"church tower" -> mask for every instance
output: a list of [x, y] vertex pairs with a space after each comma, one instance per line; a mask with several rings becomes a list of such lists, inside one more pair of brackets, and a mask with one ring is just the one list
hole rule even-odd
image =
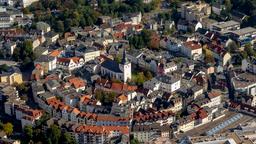
[[119, 65], [120, 68], [123, 72], [123, 81], [126, 82], [127, 82], [127, 80], [131, 79], [132, 75], [131, 68], [131, 64], [126, 57], [126, 50], [123, 50], [123, 55], [121, 63]]

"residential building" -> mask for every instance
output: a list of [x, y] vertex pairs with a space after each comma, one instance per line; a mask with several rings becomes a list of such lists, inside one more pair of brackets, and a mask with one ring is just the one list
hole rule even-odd
[[65, 70], [71, 71], [78, 68], [82, 67], [84, 64], [85, 63], [83, 58], [77, 57], [73, 57], [69, 58], [57, 58], [57, 68], [61, 68]]
[[32, 3], [39, 1], [40, 0], [21, 0], [21, 4], [23, 8], [30, 6]]
[[215, 31], [223, 33], [226, 33], [230, 31], [239, 30], [240, 28], [240, 23], [236, 22], [237, 21], [229, 20], [231, 21], [221, 22], [214, 23], [211, 25], [211, 29], [209, 30], [214, 31]]
[[198, 43], [193, 41], [188, 41], [190, 42], [185, 42], [181, 48], [181, 52], [186, 56], [191, 59], [196, 60], [197, 60], [201, 59], [202, 55], [202, 48], [201, 44]]
[[250, 58], [248, 59], [243, 59], [242, 61], [242, 65], [241, 69], [244, 71], [246, 71], [256, 74], [256, 58]]
[[41, 55], [41, 56], [37, 58], [34, 62], [34, 64], [35, 66], [39, 64], [42, 68], [44, 72], [44, 73], [48, 73], [48, 72], [52, 71], [57, 68], [57, 58], [52, 56], [45, 55]]
[[11, 66], [13, 67], [7, 67], [9, 68], [0, 70], [0, 83], [7, 83], [11, 85], [15, 83], [19, 84], [23, 83], [22, 73], [21, 72], [19, 68], [17, 67]]
[[78, 47], [80, 48], [76, 48], [75, 53], [76, 56], [81, 56], [85, 59], [84, 60], [85, 63], [92, 60], [96, 60], [94, 59], [100, 56], [100, 50], [94, 47]]
[[168, 93], [172, 93], [179, 89], [181, 86], [181, 76], [176, 74], [172, 75], [169, 74], [167, 75], [158, 76], [154, 78], [143, 83], [143, 87], [147, 89], [154, 90], [152, 91], [160, 90]]
[[239, 29], [231, 32], [233, 35], [239, 39], [244, 37], [248, 37], [255, 38], [256, 30], [255, 28], [251, 27], [244, 27], [246, 28]]
[[0, 12], [0, 28], [8, 28], [12, 26], [14, 22], [14, 20], [9, 13], [5, 12]]
[[196, 3], [188, 2], [182, 4], [181, 7], [181, 17], [185, 19], [190, 22], [193, 21], [203, 21], [201, 20], [205, 17], [208, 17], [211, 13], [211, 6], [209, 4], [198, 1]]
[[43, 33], [47, 33], [51, 31], [51, 29], [50, 25], [44, 22], [37, 22], [36, 25], [36, 29], [42, 31]]
[[234, 76], [231, 80], [235, 90], [240, 93], [246, 93], [244, 94], [255, 96], [256, 94], [256, 79], [255, 74], [247, 73], [243, 73], [239, 75], [236, 75], [235, 73], [235, 78]]
[[49, 32], [44, 34], [45, 37], [48, 44], [51, 44], [57, 42], [57, 41], [59, 38], [59, 34], [52, 31]]

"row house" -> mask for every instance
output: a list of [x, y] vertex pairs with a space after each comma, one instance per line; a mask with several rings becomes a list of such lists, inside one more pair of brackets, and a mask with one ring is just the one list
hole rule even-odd
[[16, 118], [17, 120], [21, 120], [22, 128], [23, 128], [28, 125], [33, 126], [35, 125], [35, 121], [40, 119], [42, 115], [42, 112], [39, 110], [35, 110], [28, 108], [24, 107], [20, 107], [16, 109]]
[[63, 68], [65, 70], [71, 71], [78, 68], [82, 67], [84, 64], [84, 59], [82, 58], [77, 57], [74, 57], [70, 58], [57, 58], [57, 68]]
[[[125, 117], [124, 118], [107, 115], [106, 116], [102, 115], [98, 115], [82, 112], [79, 109], [71, 107], [66, 105], [62, 102], [56, 99], [51, 99], [47, 101], [48, 104], [51, 109], [51, 115], [58, 118], [64, 118], [67, 120], [78, 123], [79, 122], [85, 122], [85, 124], [89, 124], [87, 123], [88, 121], [91, 125], [92, 124], [100, 126], [117, 126], [121, 125], [125, 126], [129, 125], [129, 118]], [[84, 118], [84, 120], [80, 119], [83, 118]]]
[[244, 94], [255, 96], [256, 94], [256, 78], [254, 74], [248, 73], [243, 73], [239, 75], [236, 75], [235, 73], [235, 78], [234, 76], [231, 80], [235, 90], [239, 93], [246, 93]]
[[128, 138], [129, 132], [129, 127], [125, 126], [89, 126], [81, 125], [79, 126], [75, 126], [72, 128], [75, 135], [76, 139], [79, 144], [90, 143], [94, 143], [101, 144], [105, 143], [108, 138], [117, 137], [122, 135], [126, 135]]
[[161, 90], [168, 93], [172, 93], [179, 89], [181, 85], [181, 77], [178, 75], [166, 75], [162, 76], [158, 76], [148, 81], [144, 82], [143, 87], [147, 89], [150, 89], [155, 91], [157, 90]]
[[250, 58], [248, 59], [243, 59], [242, 61], [242, 65], [241, 69], [244, 71], [246, 71], [256, 74], [256, 58]]

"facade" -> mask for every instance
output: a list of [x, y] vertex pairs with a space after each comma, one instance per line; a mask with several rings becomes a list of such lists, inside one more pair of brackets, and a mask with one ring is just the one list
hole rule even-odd
[[199, 43], [192, 41], [188, 41], [190, 42], [185, 42], [181, 48], [181, 52], [186, 56], [191, 59], [196, 60], [197, 60], [201, 59], [202, 55], [202, 47]]
[[34, 64], [35, 66], [39, 64], [43, 69], [44, 73], [48, 73], [50, 71], [54, 71], [52, 70], [56, 69], [57, 65], [56, 66], [57, 60], [57, 58], [52, 56], [42, 55], [34, 61]]
[[45, 33], [52, 31], [51, 30], [51, 29], [50, 25], [44, 22], [37, 22], [36, 25], [37, 30], [39, 30]]
[[100, 56], [100, 50], [99, 50], [95, 48], [83, 48], [85, 49], [76, 50], [75, 53], [76, 55], [83, 56], [84, 60], [84, 62], [89, 62], [87, 61], [96, 60], [94, 59]]
[[211, 30], [214, 31], [221, 32], [225, 33], [230, 31], [239, 30], [240, 28], [240, 23], [236, 22], [237, 21], [229, 20], [231, 21], [221, 22], [213, 23], [211, 26]]
[[180, 76], [176, 75], [164, 75], [162, 76], [158, 76], [150, 80], [143, 83], [143, 87], [147, 89], [154, 90], [152, 91], [161, 90], [168, 93], [172, 93], [179, 89], [181, 86], [181, 81]]
[[243, 73], [239, 75], [234, 75], [236, 76], [231, 79], [231, 80], [235, 90], [240, 93], [243, 93], [249, 95], [255, 96], [256, 94], [256, 78], [254, 74], [248, 73]]
[[203, 3], [200, 2], [200, 1], [196, 3], [189, 2], [185, 3], [184, 2], [181, 6], [181, 17], [190, 22], [195, 21], [203, 21], [201, 20], [205, 17], [208, 17], [211, 13], [211, 8], [209, 4]]
[[246, 71], [256, 74], [256, 59], [254, 58], [250, 58], [252, 59], [246, 59], [242, 60], [242, 70], [245, 71]]
[[22, 7], [25, 7], [23, 8], [27, 7], [33, 3], [38, 1], [40, 0], [21, 0]]
[[10, 67], [6, 70], [4, 70], [0, 71], [0, 83], [7, 83], [11, 85], [15, 83], [19, 84], [23, 83], [22, 73], [20, 72], [19, 68], [15, 67]]
[[57, 68], [61, 68], [65, 70], [71, 71], [78, 68], [82, 67], [84, 64], [85, 63], [83, 58], [75, 57], [71, 57], [73, 58], [57, 58]]
[[123, 54], [122, 62], [119, 65], [116, 61], [112, 60], [108, 60], [104, 61], [101, 65], [101, 75], [110, 77], [111, 78], [112, 78], [123, 81], [124, 82], [128, 82], [126, 81], [131, 80], [131, 64], [126, 58], [126, 51], [124, 51]]
[[6, 12], [0, 12], [0, 28], [8, 28], [12, 26], [14, 22], [14, 20], [11, 16], [11, 15]]

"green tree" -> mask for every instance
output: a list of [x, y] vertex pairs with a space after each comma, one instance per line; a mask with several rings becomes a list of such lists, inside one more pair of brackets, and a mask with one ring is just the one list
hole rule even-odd
[[245, 45], [244, 50], [247, 54], [249, 56], [251, 56], [256, 57], [256, 51], [254, 50], [253, 49], [252, 45], [249, 43]]
[[60, 20], [56, 22], [55, 28], [56, 32], [64, 32], [64, 30], [65, 30], [63, 21]]
[[208, 63], [214, 63], [215, 62], [212, 51], [211, 51], [207, 49], [205, 49], [205, 62]]
[[61, 142], [62, 140], [62, 144], [76, 144], [76, 143], [75, 139], [68, 133], [66, 132], [62, 135]]
[[227, 51], [231, 53], [233, 53], [237, 51], [239, 47], [238, 46], [236, 43], [236, 42], [233, 41], [229, 43], [227, 47]]
[[133, 144], [139, 144], [139, 143], [138, 139], [134, 138], [132, 139], [131, 139], [130, 143]]
[[145, 81], [145, 76], [143, 72], [139, 72], [141, 73], [138, 73], [137, 78], [137, 80], [136, 80], [139, 85], [142, 85]]
[[49, 138], [50, 138], [52, 143], [54, 144], [58, 144], [61, 137], [61, 132], [60, 128], [56, 125], [54, 124], [53, 126], [52, 124], [49, 130]]
[[24, 132], [26, 140], [28, 141], [32, 140], [33, 136], [33, 130], [32, 126], [25, 126], [24, 128]]
[[13, 125], [9, 122], [3, 125], [3, 130], [8, 136], [12, 134], [13, 132]]
[[149, 80], [153, 78], [152, 73], [150, 71], [146, 71], [146, 72], [145, 76], [147, 80]]

